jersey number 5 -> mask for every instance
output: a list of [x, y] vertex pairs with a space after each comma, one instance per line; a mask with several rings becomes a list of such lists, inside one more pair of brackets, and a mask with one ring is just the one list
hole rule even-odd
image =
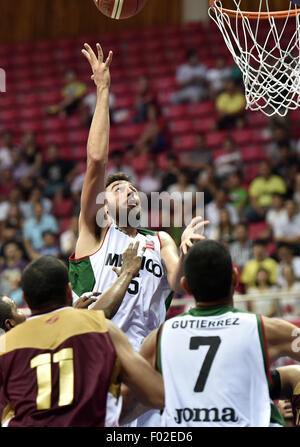
[[202, 392], [204, 389], [211, 367], [215, 356], [221, 342], [220, 337], [216, 336], [211, 337], [191, 337], [190, 342], [189, 350], [198, 350], [200, 346], [210, 346], [201, 368], [199, 376], [195, 385], [194, 392]]
[[[73, 402], [74, 394], [74, 377], [73, 354], [73, 348], [65, 348], [53, 355], [53, 363], [59, 363], [59, 399], [58, 406], [64, 406], [69, 405]], [[36, 368], [37, 378], [38, 393], [36, 401], [37, 410], [46, 410], [51, 408], [51, 394], [52, 390], [51, 379], [52, 374], [51, 353], [45, 353], [37, 356], [32, 359], [30, 364], [31, 368]]]

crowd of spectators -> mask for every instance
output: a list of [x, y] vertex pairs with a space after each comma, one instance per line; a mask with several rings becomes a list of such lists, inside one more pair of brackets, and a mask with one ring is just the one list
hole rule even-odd
[[[241, 292], [253, 293], [262, 297], [271, 291], [299, 291], [299, 299], [272, 301], [254, 299], [249, 308], [269, 315], [300, 315], [300, 193], [300, 142], [291, 139], [288, 122], [271, 120], [266, 130], [272, 134], [272, 142], [261, 148], [264, 160], [260, 162], [257, 175], [250, 183], [246, 182], [242, 155], [230, 131], [246, 127], [245, 100], [240, 74], [236, 68], [226, 66], [223, 58], [218, 59], [214, 68], [207, 69], [199, 60], [195, 49], [187, 53], [187, 62], [179, 67], [176, 76], [179, 90], [172, 95], [170, 103], [197, 102], [208, 99], [215, 100], [216, 116], [215, 129], [227, 130], [220, 152], [215, 158], [207, 146], [205, 132], [198, 132], [195, 139], [195, 147], [188, 152], [174, 151], [168, 130], [170, 123], [156, 101], [156, 93], [151, 89], [148, 78], [143, 75], [137, 82], [135, 102], [132, 113], [120, 115], [114, 111], [115, 99], [113, 92], [110, 99], [112, 127], [117, 126], [120, 119], [127, 119], [134, 123], [145, 123], [144, 130], [133, 145], [121, 147], [110, 155], [108, 174], [121, 170], [129, 175], [140, 190], [148, 194], [154, 191], [179, 192], [179, 201], [185, 192], [191, 192], [193, 202], [196, 192], [204, 192], [205, 218], [210, 221], [205, 235], [227, 246], [241, 275]], [[61, 155], [61, 147], [53, 140], [42, 150], [33, 132], [28, 132], [18, 139], [11, 130], [6, 130], [1, 134], [0, 149], [0, 294], [10, 294], [21, 306], [20, 276], [28, 261], [44, 254], [56, 256], [66, 262], [74, 249], [78, 230], [78, 219], [80, 208], [80, 194], [84, 178], [85, 162], [66, 159]], [[61, 103], [50, 106], [46, 112], [49, 116], [79, 114], [83, 128], [89, 126], [95, 105], [95, 94], [88, 91], [85, 85], [78, 81], [74, 72], [67, 72]], [[175, 216], [171, 214], [171, 224], [167, 229], [179, 246], [182, 229], [174, 225]], [[165, 170], [158, 169], [157, 156], [165, 154]], [[261, 225], [261, 231], [254, 238], [250, 235], [252, 226]]]

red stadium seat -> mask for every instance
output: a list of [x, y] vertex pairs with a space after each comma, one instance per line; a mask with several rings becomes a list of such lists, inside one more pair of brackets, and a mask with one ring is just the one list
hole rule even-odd
[[182, 105], [171, 105], [167, 108], [166, 113], [167, 118], [170, 119], [179, 119], [184, 118], [187, 116], [188, 110], [188, 105], [184, 104]]
[[16, 109], [10, 109], [2, 111], [1, 112], [1, 122], [6, 122], [4, 123], [11, 122], [17, 122], [20, 118], [20, 111], [17, 107]]
[[259, 172], [259, 168], [257, 164], [257, 163], [255, 164], [250, 164], [246, 166], [244, 178], [246, 184], [249, 184], [254, 178], [258, 176]]
[[67, 123], [65, 119], [54, 117], [47, 117], [44, 121], [43, 126], [44, 124], [44, 129], [48, 132], [57, 131], [61, 131], [67, 128], [67, 125], [69, 128], [69, 122]]
[[206, 135], [206, 141], [207, 147], [214, 148], [216, 148], [222, 146], [225, 139], [228, 134], [228, 132], [224, 131], [213, 131], [215, 132], [211, 132]]
[[170, 126], [170, 130], [173, 135], [177, 135], [184, 134], [194, 133], [194, 122], [190, 119], [183, 119], [181, 120], [177, 120], [171, 123]]
[[199, 118], [199, 116], [194, 122], [194, 127], [196, 132], [203, 133], [211, 131], [214, 129], [216, 123], [216, 119], [213, 117], [204, 118], [206, 117]]
[[145, 124], [141, 123], [143, 124], [130, 124], [122, 126], [118, 126], [118, 134], [120, 138], [120, 139], [133, 141], [133, 142], [139, 138], [143, 132], [145, 128]]
[[255, 240], [260, 238], [265, 231], [266, 231], [268, 227], [266, 223], [267, 222], [258, 222], [254, 223], [250, 223], [249, 226], [249, 236], [251, 240]]
[[150, 158], [146, 155], [138, 155], [140, 156], [134, 157], [134, 158], [131, 165], [132, 169], [139, 174], [145, 172], [147, 168], [149, 159]]
[[75, 129], [73, 130], [68, 132], [68, 140], [70, 143], [74, 143], [78, 145], [83, 145], [85, 148], [87, 143], [89, 131], [84, 129]]
[[155, 85], [157, 89], [162, 90], [166, 90], [175, 91], [178, 89], [178, 85], [174, 76], [168, 77], [170, 76], [163, 78], [159, 78], [156, 80], [155, 81]]
[[206, 117], [212, 114], [215, 116], [216, 112], [215, 106], [213, 102], [209, 101], [199, 103], [191, 104], [189, 110], [190, 116], [196, 117], [199, 116], [204, 116]]
[[189, 151], [195, 148], [195, 135], [184, 135], [186, 136], [176, 137], [177, 138], [173, 139], [174, 148], [176, 151]]
[[42, 108], [38, 106], [34, 107], [25, 107], [20, 109], [20, 111], [21, 119], [28, 120], [38, 120], [42, 119], [45, 115], [43, 108]]
[[245, 163], [249, 163], [257, 161], [265, 160], [267, 158], [265, 153], [264, 152], [262, 147], [258, 146], [252, 146], [248, 147], [241, 148], [241, 152], [242, 158]]
[[255, 142], [255, 134], [253, 130], [251, 129], [244, 129], [242, 130], [236, 130], [231, 133], [231, 135], [238, 146], [239, 145], [249, 145]]

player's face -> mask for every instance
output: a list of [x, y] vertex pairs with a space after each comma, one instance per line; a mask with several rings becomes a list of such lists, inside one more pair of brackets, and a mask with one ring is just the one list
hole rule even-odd
[[12, 313], [13, 319], [11, 320], [10, 321], [12, 327], [22, 323], [26, 320], [26, 318], [22, 311], [19, 309], [18, 308], [14, 301], [8, 297], [5, 296], [1, 299], [4, 301], [9, 305], [12, 311]]
[[113, 216], [114, 215], [119, 216], [120, 212], [126, 212], [126, 216], [131, 210], [135, 209], [135, 211], [141, 211], [141, 201], [137, 190], [131, 183], [124, 180], [120, 180], [113, 183], [107, 188], [107, 193], [108, 210], [109, 214]]

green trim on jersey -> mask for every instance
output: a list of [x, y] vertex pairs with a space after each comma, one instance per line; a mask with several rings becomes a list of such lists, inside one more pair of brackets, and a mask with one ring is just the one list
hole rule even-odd
[[157, 232], [155, 231], [154, 231], [147, 229], [139, 228], [137, 229], [138, 233], [139, 233], [145, 236], [147, 235], [156, 236], [157, 236]]
[[165, 301], [166, 311], [166, 313], [169, 309], [172, 301], [175, 294], [175, 292], [171, 291], [169, 295], [167, 297]]
[[269, 390], [271, 390], [272, 384], [270, 378], [269, 370], [268, 366], [267, 357], [267, 353], [264, 338], [262, 324], [259, 315], [256, 314], [258, 328], [259, 336], [260, 343], [263, 356], [264, 366], [266, 377], [268, 382]]
[[157, 347], [158, 350], [157, 355], [157, 364], [158, 370], [162, 375], [162, 370], [161, 353], [161, 343], [163, 328], [162, 329], [159, 338], [158, 344]]
[[246, 313], [250, 313], [252, 312], [245, 311], [241, 311], [231, 306], [225, 305], [218, 305], [216, 306], [211, 306], [201, 308], [199, 307], [195, 307], [186, 312], [175, 317], [176, 318], [177, 317], [189, 315], [196, 316], [206, 316], [204, 317], [211, 316], [215, 316], [224, 314], [227, 312], [237, 312]]
[[270, 422], [274, 424], [277, 424], [284, 427], [286, 426], [285, 420], [283, 418], [276, 407], [272, 402], [271, 405], [271, 418]]
[[73, 260], [69, 264], [69, 276], [73, 291], [80, 297], [84, 293], [93, 291], [96, 281], [90, 259], [90, 257], [86, 257], [78, 260]]

